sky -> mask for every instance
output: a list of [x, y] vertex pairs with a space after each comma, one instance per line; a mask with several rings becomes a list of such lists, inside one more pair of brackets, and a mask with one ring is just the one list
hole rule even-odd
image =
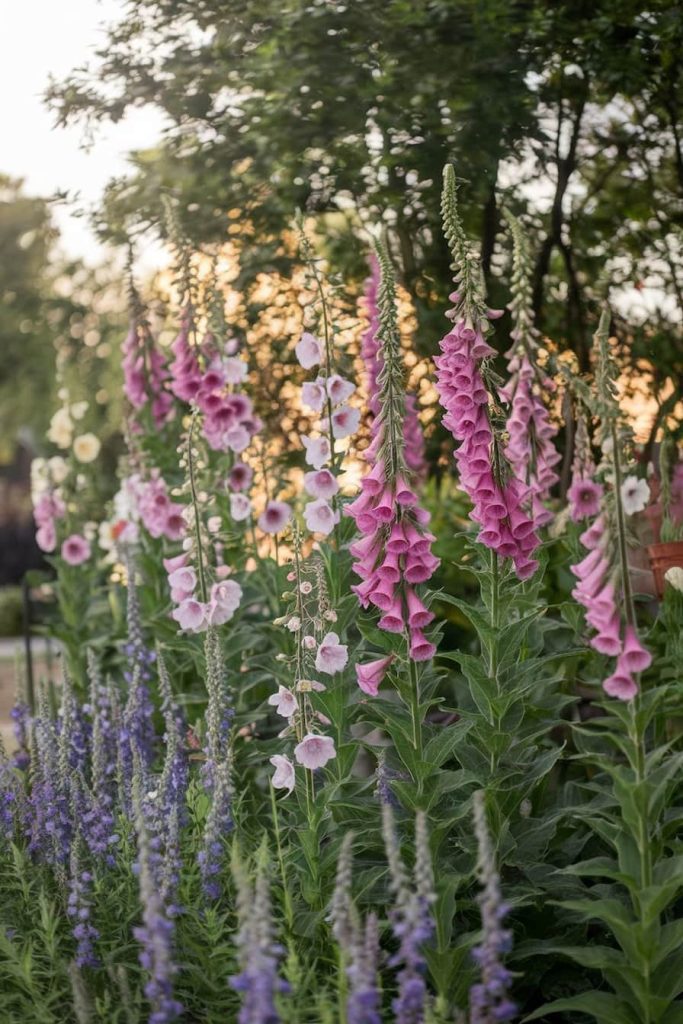
[[[84, 216], [77, 216], [95, 207], [109, 178], [127, 172], [126, 152], [155, 143], [162, 131], [161, 114], [152, 110], [137, 110], [116, 126], [104, 123], [88, 151], [83, 147], [84, 133], [82, 126], [56, 127], [54, 114], [48, 110], [42, 98], [51, 74], [59, 79], [87, 61], [104, 36], [103, 25], [120, 20], [125, 14], [125, 0], [2, 0], [3, 44], [0, 56], [0, 141], [0, 172], [25, 179], [26, 192], [47, 197], [59, 191], [68, 192], [71, 202], [54, 206], [54, 219], [62, 234], [61, 248], [67, 253], [95, 264], [111, 257], [111, 252], [98, 243]], [[150, 249], [145, 260], [151, 265], [164, 262], [162, 249]]]

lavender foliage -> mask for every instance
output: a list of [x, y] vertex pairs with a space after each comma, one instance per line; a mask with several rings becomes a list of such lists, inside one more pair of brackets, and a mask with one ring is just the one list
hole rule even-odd
[[281, 1019], [276, 1006], [276, 995], [290, 991], [289, 985], [278, 976], [278, 964], [284, 950], [274, 942], [268, 883], [263, 862], [259, 867], [253, 889], [239, 860], [235, 857], [232, 865], [237, 887], [237, 905], [239, 921], [237, 940], [239, 955], [240, 973], [230, 978], [230, 986], [241, 994], [241, 1006], [237, 1018], [238, 1024], [279, 1024]]
[[215, 775], [211, 806], [206, 821], [201, 848], [197, 856], [204, 894], [210, 900], [218, 900], [222, 892], [220, 877], [222, 871], [225, 851], [225, 837], [233, 829], [231, 769], [230, 759], [226, 758], [217, 765]]
[[478, 848], [477, 870], [482, 888], [479, 898], [482, 922], [482, 943], [473, 949], [473, 956], [480, 970], [481, 980], [470, 989], [470, 1024], [486, 1024], [513, 1019], [517, 1011], [516, 1005], [509, 997], [512, 976], [502, 963], [504, 955], [511, 950], [512, 933], [502, 923], [509, 909], [502, 899], [500, 883], [487, 826], [483, 792], [479, 791], [474, 794], [473, 815]]
[[93, 876], [91, 872], [82, 869], [78, 849], [79, 843], [74, 841], [71, 857], [71, 870], [67, 908], [67, 914], [73, 921], [73, 935], [77, 943], [75, 960], [78, 967], [97, 967], [100, 961], [95, 952], [94, 943], [99, 937], [99, 932], [92, 922], [92, 890]]
[[144, 988], [145, 995], [152, 1006], [148, 1024], [167, 1024], [177, 1018], [183, 1011], [182, 1004], [173, 996], [173, 979], [176, 969], [173, 958], [174, 923], [164, 904], [159, 884], [160, 866], [163, 862], [155, 836], [150, 836], [145, 818], [144, 804], [137, 793], [135, 801], [136, 805], [135, 821], [138, 845], [138, 875], [143, 917], [143, 923], [134, 929], [134, 935], [141, 947], [138, 960], [149, 976]]
[[397, 971], [398, 994], [392, 1002], [396, 1024], [423, 1024], [427, 1007], [428, 993], [425, 977], [427, 966], [422, 947], [433, 935], [434, 927], [430, 906], [434, 899], [433, 881], [424, 814], [419, 812], [416, 818], [416, 857], [414, 879], [411, 883], [401, 858], [390, 805], [384, 804], [383, 809], [383, 830], [390, 875], [390, 884], [395, 896], [394, 908], [389, 915], [393, 932], [399, 943], [399, 949], [389, 962], [390, 966], [401, 968]]

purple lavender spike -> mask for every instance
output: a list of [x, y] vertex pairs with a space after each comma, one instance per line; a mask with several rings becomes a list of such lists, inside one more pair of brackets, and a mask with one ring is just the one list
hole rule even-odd
[[428, 1000], [428, 993], [425, 977], [427, 964], [421, 947], [431, 938], [434, 928], [430, 907], [434, 899], [432, 872], [424, 815], [420, 811], [416, 818], [416, 856], [414, 885], [410, 883], [401, 858], [394, 826], [392, 807], [386, 803], [383, 807], [383, 829], [390, 876], [390, 884], [395, 896], [395, 907], [389, 914], [393, 932], [399, 942], [399, 949], [389, 962], [390, 966], [401, 967], [397, 974], [398, 993], [392, 1004], [395, 1016], [395, 1024], [423, 1024]]
[[473, 809], [474, 827], [479, 849], [477, 870], [482, 889], [478, 899], [481, 908], [482, 928], [482, 943], [473, 949], [473, 956], [481, 971], [481, 981], [470, 988], [470, 1024], [488, 1024], [495, 1021], [509, 1021], [516, 1015], [517, 1007], [508, 997], [512, 976], [502, 963], [502, 957], [511, 949], [512, 933], [503, 927], [502, 923], [509, 909], [502, 899], [499, 876], [497, 871], [486, 820], [484, 793], [478, 790], [473, 797]]
[[276, 1007], [276, 994], [290, 992], [290, 986], [278, 976], [278, 962], [283, 952], [282, 948], [274, 943], [272, 933], [272, 916], [270, 904], [268, 883], [263, 863], [259, 867], [253, 890], [242, 864], [234, 857], [233, 870], [237, 887], [237, 906], [240, 925], [237, 940], [241, 972], [229, 979], [231, 987], [242, 994], [241, 1005], [237, 1020], [239, 1024], [280, 1024], [281, 1019]]

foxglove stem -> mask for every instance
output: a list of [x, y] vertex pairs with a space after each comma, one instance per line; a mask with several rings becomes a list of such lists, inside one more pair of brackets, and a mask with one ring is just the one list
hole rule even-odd
[[614, 488], [618, 537], [618, 541], [626, 619], [628, 624], [634, 628], [636, 627], [636, 621], [628, 562], [625, 518], [621, 492], [622, 482], [621, 464], [618, 446], [619, 440], [615, 422], [611, 423], [611, 437], [613, 448]]
[[192, 445], [197, 414], [195, 410], [192, 416], [188, 437], [187, 448], [188, 465], [190, 489], [193, 510], [195, 533], [195, 540], [197, 551], [197, 564], [201, 602], [206, 604], [208, 596], [204, 567], [201, 531], [201, 524], [198, 499], [196, 488], [194, 460]]
[[[328, 310], [321, 277], [318, 271], [316, 257], [302, 226], [301, 237], [301, 245], [304, 258], [314, 279], [320, 302], [323, 322], [323, 332], [325, 347], [325, 355], [327, 376], [331, 376], [332, 368], [332, 350]], [[333, 429], [333, 409], [331, 396], [327, 391], [326, 398], [326, 408], [328, 424], [328, 433], [332, 463], [334, 467], [334, 459], [335, 441]], [[333, 508], [337, 503], [333, 498]]]
[[[413, 743], [418, 759], [422, 761], [422, 730], [420, 714], [419, 674], [417, 664], [410, 656], [409, 651], [407, 657], [408, 663], [410, 687], [410, 708], [412, 721]], [[408, 637], [406, 641], [409, 647], [409, 641]]]

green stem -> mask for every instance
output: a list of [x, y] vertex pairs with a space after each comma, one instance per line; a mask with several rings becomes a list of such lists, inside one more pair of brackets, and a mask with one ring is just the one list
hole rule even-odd
[[422, 760], [423, 753], [422, 738], [422, 732], [420, 710], [419, 676], [417, 666], [408, 653], [409, 678], [410, 682], [410, 707], [412, 722], [413, 744], [418, 758]]
[[188, 460], [189, 478], [194, 517], [195, 539], [197, 551], [197, 563], [201, 601], [206, 603], [208, 595], [204, 567], [201, 537], [201, 524], [196, 486], [192, 448], [193, 437], [196, 418], [196, 414], [193, 414], [188, 437]]
[[[659, 928], [659, 916], [653, 921], [647, 920], [639, 893], [653, 885], [653, 870], [648, 801], [648, 796], [645, 784], [646, 772], [645, 732], [640, 707], [640, 698], [638, 695], [630, 704], [631, 719], [629, 725], [629, 735], [632, 746], [632, 767], [634, 772], [637, 795], [637, 828], [635, 836], [639, 854], [640, 874], [640, 883], [639, 892], [635, 897], [636, 908], [640, 918], [640, 924], [643, 946], [649, 950], [653, 948], [652, 931]], [[651, 1018], [650, 1010], [651, 968], [650, 955], [648, 952], [641, 966], [646, 993], [642, 1008], [644, 1015], [643, 1024], [650, 1024]]]
[[289, 932], [293, 934], [294, 916], [293, 907], [290, 893], [287, 881], [287, 876], [282, 848], [278, 811], [274, 788], [271, 783], [270, 788], [271, 804], [275, 839], [277, 856], [283, 891], [283, 900], [286, 920]]
[[[499, 559], [495, 551], [490, 551], [491, 583], [490, 616], [493, 635], [489, 643], [489, 673], [491, 681], [495, 689], [496, 698], [499, 697], [498, 666], [498, 638], [500, 610], [500, 572]], [[496, 771], [498, 758], [497, 749], [497, 742], [500, 729], [500, 721], [497, 713], [494, 709], [495, 720], [493, 724], [495, 731], [494, 740], [490, 752], [490, 770], [492, 777]], [[492, 706], [497, 709], [497, 698]]]
[[621, 495], [622, 477], [618, 445], [617, 425], [613, 422], [611, 426], [611, 436], [613, 447], [614, 486], [618, 539], [618, 543], [626, 619], [629, 625], [635, 628], [636, 622], [634, 605], [629, 572], [626, 538], [626, 529], [625, 518]]

